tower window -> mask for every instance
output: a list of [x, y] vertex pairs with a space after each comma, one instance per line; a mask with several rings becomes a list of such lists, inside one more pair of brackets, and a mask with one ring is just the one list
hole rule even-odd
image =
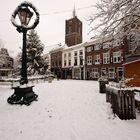
[[68, 34], [72, 33], [72, 27], [70, 25], [68, 29]]
[[80, 35], [81, 31], [81, 28], [79, 26], [78, 28], [78, 32]]

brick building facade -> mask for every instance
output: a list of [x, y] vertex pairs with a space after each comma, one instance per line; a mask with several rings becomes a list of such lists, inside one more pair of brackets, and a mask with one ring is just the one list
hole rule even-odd
[[63, 48], [59, 46], [59, 48], [52, 50], [49, 52], [50, 56], [50, 69], [52, 73], [53, 71], [53, 74], [57, 76], [59, 78], [63, 77], [62, 76], [62, 52]]
[[89, 42], [86, 43], [85, 48], [85, 62], [86, 60], [85, 69], [85, 76], [87, 80], [92, 79], [96, 80], [100, 77], [105, 76], [110, 80], [114, 80], [119, 81], [123, 76], [124, 70], [122, 65], [125, 60], [125, 48], [126, 46], [124, 44], [126, 43], [121, 44], [119, 43], [120, 41], [116, 39], [116, 41], [106, 40], [104, 42], [100, 43], [100, 40], [93, 41]]

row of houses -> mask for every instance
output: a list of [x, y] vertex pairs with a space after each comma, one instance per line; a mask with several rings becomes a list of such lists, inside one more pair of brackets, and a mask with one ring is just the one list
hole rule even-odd
[[114, 79], [118, 80], [122, 78], [123, 74], [123, 69], [122, 65], [124, 61], [124, 47], [122, 46], [117, 46], [112, 48], [107, 42], [102, 45], [97, 43], [97, 41], [91, 41], [83, 43], [82, 43], [69, 47], [66, 45], [60, 47], [56, 49], [50, 51], [51, 69], [52, 72], [59, 77], [63, 78], [64, 79], [88, 79], [86, 80], [93, 79], [97, 79], [101, 76], [108, 76], [109, 79]]
[[[65, 45], [61, 46], [57, 44], [57, 47], [53, 49], [49, 52], [50, 56], [50, 68], [52, 72], [60, 78], [65, 79], [75, 79], [96, 80], [100, 77], [104, 76], [111, 80], [119, 81], [120, 80], [124, 77], [124, 63], [129, 62], [129, 59], [133, 60], [140, 59], [140, 46], [136, 43], [140, 43], [137, 41], [140, 41], [139, 34], [135, 32], [131, 33], [123, 38], [116, 37], [113, 41], [111, 38], [107, 38], [101, 39], [102, 38], [94, 39], [90, 39], [90, 40], [83, 43], [82, 42], [82, 24], [81, 22], [74, 13], [72, 18], [68, 20], [66, 20], [65, 33]], [[138, 28], [137, 31], [139, 30]]]
[[107, 41], [101, 44], [96, 41], [91, 41], [83, 43], [82, 43], [69, 47], [66, 45], [62, 46], [50, 51], [50, 63], [51, 71], [56, 75], [61, 78], [66, 79], [84, 79], [88, 80], [91, 79], [96, 80], [100, 77], [105, 76], [109, 79], [118, 81], [122, 79], [123, 76], [124, 78], [124, 63], [129, 62], [128, 59], [132, 58], [130, 59], [136, 60], [140, 59], [140, 52], [138, 53], [137, 54], [137, 58], [136, 55], [134, 55], [128, 56], [131, 52], [128, 47], [128, 43], [124, 41], [122, 44], [117, 44], [117, 42], [116, 41], [114, 46], [110, 46], [110, 41]]

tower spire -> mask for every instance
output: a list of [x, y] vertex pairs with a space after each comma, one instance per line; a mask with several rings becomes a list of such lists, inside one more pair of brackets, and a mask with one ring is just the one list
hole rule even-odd
[[74, 2], [73, 14], [73, 18], [77, 17], [76, 16], [75, 4]]

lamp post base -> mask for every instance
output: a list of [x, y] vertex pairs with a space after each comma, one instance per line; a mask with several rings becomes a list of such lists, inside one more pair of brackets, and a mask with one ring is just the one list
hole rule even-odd
[[10, 96], [7, 100], [8, 103], [11, 104], [18, 104], [23, 105], [21, 104], [30, 105], [32, 101], [37, 101], [37, 97], [39, 96], [34, 93], [32, 87], [33, 89], [33, 86], [27, 87], [18, 87], [20, 86], [12, 88], [14, 89], [14, 94]]

